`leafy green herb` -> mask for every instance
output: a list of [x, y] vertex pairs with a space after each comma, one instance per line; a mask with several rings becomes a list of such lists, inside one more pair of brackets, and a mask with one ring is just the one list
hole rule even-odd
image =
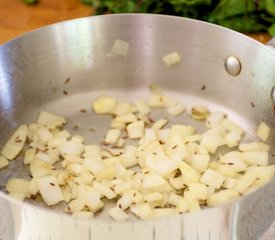
[[[187, 17], [206, 21], [224, 26], [242, 32], [253, 32], [266, 31], [275, 36], [275, 0], [121, 0], [117, 1], [113, 0], [80, 0], [82, 3], [90, 5], [95, 9], [95, 14], [116, 13], [145, 13], [166, 14]], [[22, 0], [28, 4], [37, 2], [39, 0]]]
[[29, 4], [34, 4], [38, 2], [38, 0], [22, 0], [24, 3]]

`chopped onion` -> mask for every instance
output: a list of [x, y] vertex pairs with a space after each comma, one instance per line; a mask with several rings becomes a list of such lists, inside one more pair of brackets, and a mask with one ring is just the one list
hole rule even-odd
[[113, 44], [112, 49], [112, 53], [114, 53], [118, 55], [125, 56], [123, 57], [127, 56], [129, 48], [129, 43], [125, 41], [118, 39], [116, 39]]
[[181, 58], [178, 52], [172, 52], [162, 57], [162, 59], [167, 66], [171, 66], [180, 62], [181, 60]]
[[5, 167], [9, 165], [9, 161], [4, 157], [0, 155], [0, 169]]
[[[104, 140], [101, 145], [86, 145], [84, 136], [74, 135], [63, 129], [66, 119], [47, 112], [41, 112], [37, 123], [33, 123], [19, 127], [3, 149], [0, 159], [0, 168], [7, 166], [10, 160], [15, 159], [24, 150], [24, 164], [29, 164], [31, 180], [19, 179], [10, 179], [7, 184], [9, 194], [22, 200], [40, 194], [45, 203], [49, 206], [62, 202], [66, 203], [65, 212], [76, 215], [90, 217], [104, 207], [106, 201], [111, 201], [113, 205], [108, 214], [117, 221], [124, 221], [129, 218], [128, 211], [143, 219], [150, 219], [167, 216], [179, 213], [198, 211], [205, 202], [209, 206], [218, 206], [257, 189], [267, 183], [273, 178], [275, 169], [274, 165], [268, 165], [268, 161], [270, 146], [262, 142], [241, 142], [244, 132], [243, 128], [220, 112], [210, 112], [208, 108], [203, 106], [193, 106], [191, 111], [193, 119], [204, 120], [207, 128], [206, 132], [198, 132], [194, 126], [184, 124], [180, 122], [168, 126], [168, 120], [164, 117], [151, 119], [150, 113], [154, 114], [153, 108], [164, 108], [171, 114], [176, 116], [184, 111], [183, 105], [171, 97], [168, 97], [153, 83], [150, 87], [150, 98], [148, 103], [144, 100], [138, 100], [134, 104], [117, 100], [111, 96], [100, 95], [93, 104], [95, 114], [108, 114], [112, 119]], [[269, 138], [270, 130], [266, 124], [261, 123], [256, 133], [261, 140], [265, 141]], [[213, 162], [213, 154], [222, 146], [228, 151], [219, 156], [217, 160]], [[231, 147], [239, 150], [230, 151]], [[30, 141], [26, 144], [26, 137]]]
[[17, 129], [5, 145], [1, 153], [3, 156], [9, 160], [12, 160], [16, 158], [23, 148], [27, 135], [27, 125], [22, 125]]
[[270, 128], [263, 122], [261, 122], [257, 130], [257, 135], [262, 141], [266, 142], [269, 137], [270, 133]]

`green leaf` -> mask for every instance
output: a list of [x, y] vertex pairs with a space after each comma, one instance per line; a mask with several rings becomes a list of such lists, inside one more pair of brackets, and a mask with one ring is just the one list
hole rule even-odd
[[93, 5], [93, 0], [81, 0], [82, 3], [85, 4], [89, 5]]
[[269, 35], [270, 34], [272, 34], [270, 35], [275, 36], [275, 24], [274, 22], [271, 26], [271, 27], [268, 28]]
[[24, 3], [29, 4], [33, 4], [38, 3], [38, 0], [22, 0]]
[[257, 17], [256, 17], [252, 15], [250, 16], [243, 17], [245, 16], [243, 16], [230, 18], [224, 19], [219, 20], [218, 24], [231, 29], [242, 32], [257, 32], [261, 31], [266, 30], [266, 26], [265, 26], [258, 21]]
[[266, 9], [268, 13], [269, 13], [273, 16], [275, 16], [275, 1], [273, 0], [267, 0], [265, 1], [266, 3]]
[[210, 15], [208, 19], [212, 22], [214, 22], [218, 20], [224, 19], [238, 15], [245, 14], [252, 12], [256, 10], [260, 10], [259, 7], [254, 0], [221, 0]]
[[177, 5], [186, 6], [184, 7], [189, 6], [189, 7], [192, 6], [192, 7], [196, 6], [209, 5], [213, 2], [210, 0], [170, 0], [169, 2], [173, 5]]

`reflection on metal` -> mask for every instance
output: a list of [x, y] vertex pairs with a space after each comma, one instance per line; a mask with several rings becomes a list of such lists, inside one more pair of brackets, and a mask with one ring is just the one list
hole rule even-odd
[[[0, 101], [1, 117], [2, 115], [2, 110], [6, 110], [11, 108], [12, 106], [12, 102], [13, 96], [11, 88], [12, 80], [6, 68], [6, 65], [2, 64], [0, 66]], [[5, 54], [0, 53], [0, 62], [5, 62]]]
[[274, 104], [275, 102], [275, 86], [273, 86], [271, 92], [271, 98]]
[[238, 76], [241, 71], [241, 64], [239, 60], [236, 57], [232, 56], [228, 56], [230, 57], [226, 58], [225, 63], [225, 68], [228, 73], [233, 76]]

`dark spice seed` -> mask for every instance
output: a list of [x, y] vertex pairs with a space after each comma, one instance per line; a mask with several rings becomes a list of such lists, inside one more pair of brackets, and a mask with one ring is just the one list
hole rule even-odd
[[70, 82], [70, 78], [67, 78], [64, 83], [67, 84]]
[[82, 113], [86, 113], [88, 111], [85, 109], [80, 109], [81, 114]]
[[63, 90], [63, 94], [66, 95], [68, 95], [68, 92], [65, 90]]
[[255, 107], [255, 106], [254, 102], [251, 102], [251, 105], [254, 109]]
[[201, 88], [201, 90], [205, 90], [206, 88], [206, 86], [204, 84]]
[[54, 183], [50, 183], [51, 186], [55, 186], [55, 184]]

